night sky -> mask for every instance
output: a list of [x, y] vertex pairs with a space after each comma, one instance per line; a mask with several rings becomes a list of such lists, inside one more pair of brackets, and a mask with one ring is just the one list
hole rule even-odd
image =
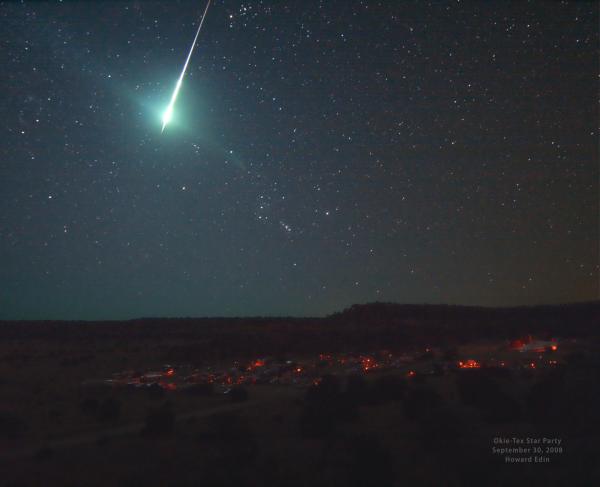
[[245, 2], [214, 0], [206, 17], [169, 125], [161, 135], [161, 119], [189, 51], [205, 5], [204, 1], [1, 3], [0, 188], [0, 319], [118, 319], [152, 316], [241, 316], [272, 315], [321, 316], [361, 302], [442, 303], [498, 306], [579, 301], [598, 299], [598, 3], [592, 2], [437, 2], [272, 0]]

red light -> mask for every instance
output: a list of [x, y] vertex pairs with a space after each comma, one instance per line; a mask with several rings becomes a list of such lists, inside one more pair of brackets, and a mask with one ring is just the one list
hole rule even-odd
[[477, 361], [472, 359], [469, 359], [465, 362], [459, 362], [459, 367], [464, 369], [469, 368], [480, 368], [481, 364]]
[[371, 369], [377, 367], [377, 363], [370, 357], [361, 357], [361, 365], [364, 372], [366, 372]]
[[556, 346], [558, 345], [552, 345], [551, 348], [552, 351], [556, 351], [558, 347]]
[[412, 370], [410, 370], [407, 375], [409, 376], [407, 377], [414, 377], [416, 374], [416, 372]]
[[170, 377], [174, 375], [175, 373], [174, 369], [172, 368], [171, 368], [166, 371], [166, 376]]
[[535, 363], [532, 362], [528, 365], [530, 365], [530, 368], [535, 369], [536, 367]]
[[253, 362], [250, 365], [247, 369], [247, 370], [251, 370], [254, 368], [263, 367], [265, 364], [264, 360], [258, 359]]

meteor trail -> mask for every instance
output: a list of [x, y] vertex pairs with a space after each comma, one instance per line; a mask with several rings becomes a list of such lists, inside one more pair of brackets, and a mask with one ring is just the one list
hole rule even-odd
[[181, 86], [186, 70], [194, 49], [197, 40], [205, 18], [212, 0], [208, 0], [206, 7], [200, 21], [200, 24], [197, 31], [195, 36], [190, 50], [181, 73], [177, 82], [175, 89], [173, 93], [169, 104], [163, 115], [162, 120], [162, 126], [161, 133], [163, 132], [166, 126], [170, 121], [172, 117], [173, 112], [173, 108]]

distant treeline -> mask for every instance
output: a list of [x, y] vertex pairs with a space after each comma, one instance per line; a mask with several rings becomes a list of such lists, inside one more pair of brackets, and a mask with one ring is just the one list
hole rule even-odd
[[125, 321], [87, 322], [34, 321], [0, 321], [0, 340], [77, 341], [88, 344], [114, 340], [123, 345], [161, 344], [169, 349], [166, 359], [193, 361], [200, 356], [213, 360], [221, 358], [266, 355], [286, 355], [292, 353], [306, 353], [392, 349], [426, 345], [451, 347], [459, 344], [481, 339], [508, 340], [530, 334], [540, 338], [598, 337], [600, 328], [600, 301], [574, 304], [505, 308], [494, 308], [442, 305], [403, 305], [391, 303], [374, 303], [357, 305], [323, 318], [192, 318], [162, 319], [148, 318]]

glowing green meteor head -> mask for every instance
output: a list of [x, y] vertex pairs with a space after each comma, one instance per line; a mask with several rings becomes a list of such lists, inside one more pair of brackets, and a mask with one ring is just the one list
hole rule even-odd
[[198, 28], [181, 73], [179, 77], [174, 91], [172, 95], [171, 100], [166, 110], [163, 115], [162, 122], [162, 128], [161, 132], [165, 130], [166, 125], [171, 121], [173, 113], [173, 107], [177, 98], [178, 93], [181, 88], [184, 76], [198, 38], [199, 34], [201, 30], [207, 13], [210, 6], [211, 0], [208, 0]]
[[162, 118], [162, 127], [161, 132], [165, 130], [166, 125], [171, 121], [173, 113], [173, 106], [174, 105], [170, 104], [169, 105], [165, 111]]

